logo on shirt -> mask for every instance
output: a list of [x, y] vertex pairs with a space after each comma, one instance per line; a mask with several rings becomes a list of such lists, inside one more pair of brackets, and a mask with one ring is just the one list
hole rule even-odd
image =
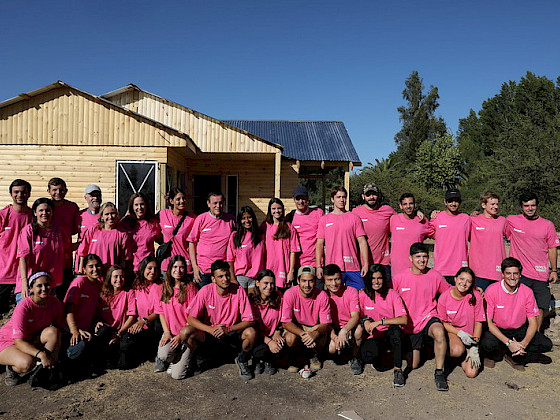
[[548, 267], [546, 266], [535, 266], [535, 270], [538, 272], [546, 272], [548, 271]]
[[300, 309], [296, 308], [293, 308], [294, 312], [300, 312]]
[[475, 227], [475, 230], [485, 230], [485, 228], [483, 227]]
[[298, 226], [293, 225], [293, 227], [296, 229], [298, 229], [302, 226], [296, 225]]
[[462, 267], [468, 267], [468, 262], [466, 261], [462, 261]]
[[403, 227], [396, 227], [396, 230], [405, 230], [405, 228]]
[[362, 222], [366, 222], [369, 220], [367, 219], [361, 219]]
[[327, 227], [328, 227], [335, 224], [333, 223], [328, 223], [324, 226]]
[[202, 229], [202, 233], [203, 232], [211, 231], [211, 228], [206, 228]]
[[34, 319], [27, 319], [27, 322], [30, 323], [34, 322]]
[[497, 309], [501, 309], [505, 308], [505, 306], [499, 305], [497, 305]]
[[242, 248], [244, 248], [248, 246], [246, 244], [242, 244], [241, 247]]
[[343, 256], [343, 262], [348, 263], [353, 263], [354, 259], [352, 256]]
[[43, 244], [43, 242], [41, 241], [35, 241], [37, 242], [33, 242], [37, 245]]
[[444, 228], [448, 227], [448, 225], [438, 225], [439, 228]]
[[446, 314], [455, 314], [458, 312], [455, 310], [456, 311], [450, 310], [445, 311], [448, 313]]
[[501, 266], [499, 265], [496, 266], [496, 271], [499, 272], [501, 272]]
[[403, 292], [412, 290], [409, 288], [401, 288], [402, 293]]
[[514, 231], [520, 233], [525, 233], [524, 231], [516, 228], [513, 228]]
[[374, 310], [375, 309], [372, 305], [372, 307], [365, 306], [365, 309], [368, 310]]
[[215, 309], [215, 306], [209, 305], [207, 306], [211, 309]]
[[90, 296], [86, 294], [81, 294], [80, 297], [83, 298], [89, 298]]
[[92, 242], [96, 242], [99, 240], [96, 239], [92, 239]]
[[5, 230], [8, 230], [12, 228], [11, 226], [7, 226], [6, 225]]
[[164, 225], [164, 228], [173, 228], [173, 226], [168, 225]]

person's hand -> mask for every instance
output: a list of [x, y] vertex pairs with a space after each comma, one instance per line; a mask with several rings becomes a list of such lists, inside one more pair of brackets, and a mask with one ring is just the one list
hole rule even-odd
[[471, 346], [467, 351], [467, 355], [465, 360], [469, 360], [470, 358], [471, 366], [471, 367], [475, 369], [479, 369], [481, 365], [481, 360], [480, 358], [478, 346]]
[[121, 336], [120, 337], [119, 333], [115, 333], [117, 334], [114, 334], [112, 338], [109, 342], [109, 345], [111, 345], [115, 343], [120, 340]]
[[477, 210], [473, 210], [475, 211], [472, 211], [470, 215], [474, 217], [478, 216], [481, 213]]
[[287, 273], [287, 277], [286, 278], [287, 284], [292, 285], [294, 284], [294, 272], [295, 271], [291, 270]]
[[278, 353], [281, 351], [282, 347], [283, 346], [276, 341], [272, 339], [267, 343], [270, 351], [274, 354]]
[[94, 329], [94, 332], [97, 333], [100, 328], [104, 325], [103, 322], [97, 322]]
[[219, 338], [227, 334], [228, 333], [227, 328], [220, 324], [214, 325], [216, 326], [211, 327], [211, 333], [215, 338]]
[[165, 331], [167, 332], [164, 332], [160, 340], [159, 345], [161, 347], [163, 347], [172, 337], [172, 335], [170, 331]]
[[521, 355], [525, 354], [525, 350], [523, 345], [514, 338], [513, 338], [508, 347], [513, 356]]
[[469, 346], [475, 345], [477, 343], [476, 342], [473, 337], [473, 336], [462, 330], [459, 330], [457, 334], [458, 337], [460, 338], [464, 345]]
[[201, 275], [202, 273], [202, 272], [198, 266], [194, 267], [193, 266], [194, 282], [197, 283], [201, 283], [202, 279]]
[[140, 332], [143, 328], [146, 323], [143, 319], [139, 319], [138, 321], [131, 326], [128, 330], [131, 334], [136, 334]]
[[178, 348], [181, 343], [180, 335], [175, 335], [170, 341], [170, 349], [173, 350], [177, 348]]
[[416, 215], [418, 216], [419, 220], [419, 222], [424, 222], [425, 218], [425, 214], [420, 210], [416, 210]]
[[368, 268], [365, 264], [364, 267], [363, 265], [360, 271], [360, 274], [362, 278], [366, 277], [366, 276], [368, 272], [369, 266]]
[[22, 299], [28, 297], [28, 291], [27, 282], [27, 278], [25, 282], [22, 281], [21, 290], [21, 295]]
[[341, 350], [347, 346], [349, 345], [348, 336], [348, 332], [345, 328], [341, 328], [338, 334], [337, 346], [337, 350]]
[[480, 287], [478, 286], [474, 288], [480, 293], [482, 298], [484, 298], [484, 290]]
[[41, 351], [37, 356], [45, 368], [50, 368], [54, 366], [55, 362], [51, 355], [46, 351]]
[[272, 339], [278, 343], [279, 345], [283, 347], [285, 343], [285, 341], [283, 337], [282, 336], [279, 331], [276, 331], [273, 336]]
[[323, 277], [323, 271], [322, 267], [316, 267], [316, 277], [319, 279]]
[[549, 279], [548, 279], [550, 283], [554, 283], [558, 282], [558, 272], [554, 270], [552, 271], [551, 271], [549, 275]]
[[433, 219], [437, 217], [437, 215], [442, 211], [438, 210], [433, 210], [431, 214], [430, 215], [430, 219]]
[[305, 332], [300, 336], [302, 341], [302, 342], [305, 346], [309, 348], [313, 348], [316, 347], [316, 344], [314, 339], [312, 335], [310, 334], [313, 332]]
[[374, 330], [382, 323], [379, 321], [365, 321], [364, 323], [364, 327], [367, 333], [370, 335], [373, 333], [373, 329]]

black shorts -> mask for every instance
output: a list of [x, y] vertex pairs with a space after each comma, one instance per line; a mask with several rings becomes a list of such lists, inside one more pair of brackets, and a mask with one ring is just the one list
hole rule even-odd
[[415, 334], [410, 334], [409, 337], [410, 345], [412, 350], [419, 350], [423, 348], [425, 343], [430, 340], [434, 340], [429, 336], [429, 330], [432, 324], [439, 323], [443, 325], [441, 321], [438, 317], [432, 317], [421, 331]]
[[551, 297], [550, 287], [549, 286], [548, 281], [542, 281], [528, 278], [522, 275], [521, 278], [521, 283], [529, 287], [533, 291], [536, 301], [538, 308], [544, 311], [548, 310], [550, 305]]
[[219, 338], [214, 337], [213, 334], [205, 333], [205, 341], [203, 346], [206, 352], [210, 357], [219, 359], [223, 358], [228, 359], [236, 356], [241, 350], [241, 346], [242, 342], [241, 337], [242, 331], [235, 331], [223, 336]]

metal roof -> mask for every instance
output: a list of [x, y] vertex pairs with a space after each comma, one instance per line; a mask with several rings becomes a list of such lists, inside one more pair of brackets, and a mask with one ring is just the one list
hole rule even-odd
[[318, 161], [338, 161], [351, 162], [357, 166], [361, 166], [361, 162], [345, 127], [343, 122], [331, 121], [260, 121], [238, 120], [223, 120], [224, 123], [234, 126], [267, 140], [284, 146], [283, 155], [297, 160]]

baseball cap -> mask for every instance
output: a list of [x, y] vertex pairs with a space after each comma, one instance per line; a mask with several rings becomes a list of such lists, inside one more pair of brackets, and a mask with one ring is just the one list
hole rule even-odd
[[372, 191], [378, 195], [379, 195], [380, 192], [378, 187], [374, 184], [373, 183], [369, 183], [364, 185], [363, 192], [364, 194], [370, 191]]
[[445, 196], [445, 201], [448, 201], [452, 199], [456, 199], [461, 200], [461, 194], [459, 190], [454, 188], [450, 188], [452, 189], [447, 190]]
[[85, 190], [85, 194], [90, 194], [95, 191], [97, 191], [101, 192], [101, 191], [100, 187], [94, 184], [89, 184], [91, 185], [86, 186]]
[[299, 196], [303, 196], [308, 197], [308, 190], [304, 187], [300, 187], [302, 186], [295, 188], [293, 195], [294, 198]]
[[316, 271], [315, 267], [307, 265], [303, 266], [301, 266], [298, 270], [297, 276], [298, 278], [303, 274], [310, 274], [314, 276], [316, 275]]

